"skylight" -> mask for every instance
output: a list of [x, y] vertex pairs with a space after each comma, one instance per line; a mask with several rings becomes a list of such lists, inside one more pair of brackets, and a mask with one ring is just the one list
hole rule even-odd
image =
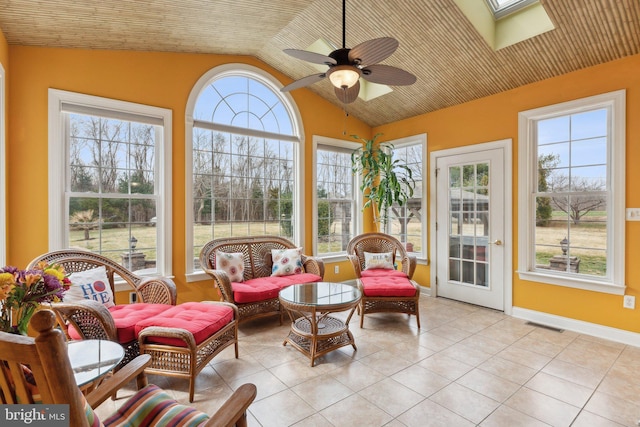
[[538, 0], [486, 0], [496, 20], [501, 18], [512, 13], [520, 10], [524, 8], [537, 1]]

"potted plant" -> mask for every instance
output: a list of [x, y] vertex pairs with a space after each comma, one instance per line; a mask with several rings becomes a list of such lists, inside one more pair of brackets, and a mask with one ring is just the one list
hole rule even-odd
[[360, 189], [363, 193], [366, 200], [363, 208], [372, 207], [374, 219], [378, 231], [385, 231], [389, 220], [388, 211], [393, 205], [402, 206], [413, 196], [415, 185], [411, 170], [408, 166], [393, 158], [393, 144], [383, 142], [378, 144], [376, 140], [382, 134], [376, 134], [372, 139], [365, 139], [353, 134], [352, 137], [363, 142], [363, 146], [355, 150], [351, 156], [353, 173], [361, 174], [362, 178]]

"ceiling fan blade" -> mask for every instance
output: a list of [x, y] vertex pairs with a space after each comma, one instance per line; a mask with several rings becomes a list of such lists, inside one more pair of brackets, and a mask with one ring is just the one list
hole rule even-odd
[[294, 49], [284, 49], [283, 52], [298, 59], [313, 63], [331, 65], [336, 65], [336, 60], [328, 56], [309, 51]]
[[358, 65], [364, 65], [375, 64], [385, 59], [395, 52], [399, 45], [399, 43], [396, 39], [389, 37], [383, 37], [381, 38], [373, 39], [359, 44], [350, 50], [348, 56], [350, 61]]
[[338, 99], [345, 104], [353, 103], [358, 97], [360, 89], [360, 84], [358, 80], [351, 88], [335, 88], [335, 93]]
[[316, 74], [310, 75], [295, 81], [281, 88], [281, 92], [285, 92], [293, 90], [307, 86], [322, 80], [326, 77], [326, 73]]
[[404, 70], [391, 66], [379, 64], [366, 67], [362, 69], [362, 77], [370, 82], [375, 83], [394, 86], [411, 85], [417, 81], [417, 77], [414, 75]]

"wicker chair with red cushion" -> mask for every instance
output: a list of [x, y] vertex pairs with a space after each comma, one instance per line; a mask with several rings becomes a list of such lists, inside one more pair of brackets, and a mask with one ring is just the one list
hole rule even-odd
[[40, 255], [30, 262], [28, 268], [32, 268], [40, 262], [61, 264], [69, 274], [85, 272], [101, 267], [105, 268], [109, 287], [114, 296], [116, 282], [136, 295], [136, 304], [116, 305], [108, 308], [99, 302], [89, 299], [79, 301], [58, 303], [52, 307], [58, 318], [59, 323], [68, 339], [106, 339], [118, 342], [126, 349], [122, 365], [127, 363], [139, 354], [138, 341], [134, 333], [135, 318], [143, 318], [163, 311], [169, 306], [175, 306], [177, 298], [176, 286], [171, 279], [162, 277], [140, 277], [107, 257], [89, 251], [68, 249], [50, 252]]
[[[420, 287], [415, 281], [411, 280], [416, 266], [416, 258], [408, 254], [403, 244], [392, 236], [382, 233], [364, 233], [353, 238], [347, 245], [347, 253], [356, 273], [357, 283], [362, 293], [359, 309], [360, 317], [360, 325], [362, 329], [365, 314], [381, 312], [398, 312], [416, 316], [416, 323], [420, 329], [419, 303]], [[395, 269], [399, 262], [400, 270]]]

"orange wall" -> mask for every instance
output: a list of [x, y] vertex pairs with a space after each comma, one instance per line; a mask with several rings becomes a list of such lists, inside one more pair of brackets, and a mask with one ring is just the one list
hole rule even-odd
[[[4, 106], [5, 104], [4, 119], [5, 127], [4, 132], [5, 142], [8, 141], [8, 107], [8, 89], [6, 83], [8, 76], [9, 60], [8, 62], [9, 51], [8, 44], [2, 31], [0, 29], [0, 65], [4, 70], [5, 82], [0, 82], [0, 84], [5, 84], [4, 97]], [[5, 162], [4, 165], [8, 165], [6, 161], [8, 153], [8, 149], [5, 145], [5, 152], [0, 152], [0, 161]], [[6, 241], [0, 241], [0, 245], [6, 249]], [[0, 209], [7, 209], [7, 203], [3, 203]], [[5, 195], [6, 193], [8, 196], [8, 183]], [[7, 182], [6, 178], [4, 182]], [[0, 260], [1, 263], [4, 260]]]
[[[47, 117], [47, 90], [53, 88], [168, 108], [173, 111], [173, 172], [173, 271], [180, 301], [217, 298], [211, 284], [206, 282], [185, 283], [185, 167], [185, 108], [188, 97], [195, 83], [205, 72], [218, 65], [235, 62], [248, 64], [264, 69], [286, 84], [291, 80], [252, 57], [147, 52], [107, 51], [9, 46], [12, 77], [10, 86], [9, 121], [11, 125], [8, 141], [9, 146], [8, 177], [9, 196], [14, 199], [25, 198], [22, 202], [8, 205], [8, 263], [22, 267], [36, 256], [48, 250], [47, 195], [47, 152], [48, 148]], [[305, 194], [312, 194], [311, 165], [312, 135], [316, 134], [336, 138], [343, 138], [344, 112], [306, 89], [291, 92], [302, 116], [305, 134]], [[353, 133], [368, 135], [371, 128], [350, 116], [347, 135]], [[312, 224], [311, 198], [305, 201], [305, 224]], [[310, 251], [312, 239], [311, 226], [305, 228], [306, 250]], [[327, 271], [333, 273], [333, 268], [328, 266]]]
[[[514, 271], [518, 265], [517, 252], [517, 204], [518, 112], [626, 88], [627, 123], [626, 142], [626, 207], [640, 207], [640, 170], [636, 162], [640, 160], [640, 80], [640, 54], [631, 57], [582, 70], [467, 103], [373, 129], [373, 133], [382, 132], [386, 140], [427, 132], [428, 153], [439, 150], [508, 138], [513, 139], [513, 211], [514, 215], [513, 236], [513, 261]], [[519, 307], [636, 332], [640, 332], [640, 308], [632, 310], [622, 308], [622, 296], [617, 296], [519, 280], [518, 274], [513, 272], [513, 306]], [[640, 272], [636, 263], [640, 255], [640, 222], [626, 222], [626, 274], [627, 294], [636, 296], [640, 305]], [[429, 267], [422, 267], [421, 273], [429, 277]]]

